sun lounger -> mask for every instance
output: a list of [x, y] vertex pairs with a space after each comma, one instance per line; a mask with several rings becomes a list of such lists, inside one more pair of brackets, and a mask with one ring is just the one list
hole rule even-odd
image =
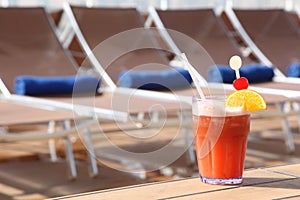
[[[146, 34], [151, 34], [144, 30], [144, 36], [139, 35], [138, 37], [124, 38], [119, 40], [117, 46], [105, 46], [107, 42], [105, 40], [114, 35], [117, 37], [121, 33], [132, 29], [132, 30], [136, 29], [138, 31], [142, 29], [144, 24], [144, 19], [135, 8], [90, 8], [79, 6], [72, 6], [71, 8], [75, 19], [86, 40], [87, 44], [94, 54], [98, 51], [96, 57], [101, 60], [101, 64], [111, 76], [110, 77], [115, 83], [118, 81], [118, 77], [121, 72], [133, 66], [137, 67], [145, 63], [153, 63], [152, 66], [147, 67], [151, 70], [162, 68], [158, 64], [168, 66], [169, 61], [165, 52], [161, 52], [143, 49], [140, 48], [148, 46], [152, 48], [156, 47], [160, 49], [160, 45], [155, 44], [156, 41], [152, 39]], [[105, 29], [101, 26], [95, 26], [95, 24], [105, 24]], [[131, 38], [132, 42], [130, 47], [126, 46]], [[118, 53], [121, 53], [125, 55], [115, 55]], [[108, 21], [112, 21], [115, 23], [108, 23]], [[83, 43], [79, 41], [81, 45]], [[87, 62], [86, 58], [85, 62]], [[88, 64], [86, 63], [82, 65]]]
[[[191, 97], [184, 97], [182, 101], [172, 94], [163, 94], [156, 92], [118, 87], [118, 80], [119, 76], [124, 70], [128, 70], [135, 67], [139, 70], [145, 69], [152, 70], [166, 70], [171, 67], [164, 51], [152, 51], [151, 49], [156, 48], [156, 40], [152, 40], [147, 29], [143, 29], [143, 18], [136, 9], [126, 9], [122, 8], [118, 9], [104, 8], [91, 8], [72, 6], [65, 4], [64, 10], [73, 28], [76, 37], [87, 56], [86, 61], [81, 65], [85, 68], [88, 64], [102, 76], [104, 95], [111, 95], [110, 92], [113, 92], [114, 96], [122, 95], [125, 103], [129, 97], [135, 99], [141, 99], [142, 105], [147, 102], [154, 106], [158, 101], [165, 111], [181, 113], [177, 119], [169, 123], [178, 125], [178, 121], [188, 121], [191, 119], [182, 117], [187, 109], [190, 113], [190, 107]], [[191, 146], [192, 141], [190, 135], [191, 133], [189, 123], [183, 122], [187, 125], [181, 127], [181, 131], [185, 134], [186, 140], [186, 144], [189, 154], [188, 163], [195, 162], [194, 152]], [[148, 113], [145, 109], [137, 110], [133, 107], [127, 110], [130, 114], [136, 110], [136, 119], [142, 121], [147, 119], [143, 118], [145, 111]], [[162, 120], [158, 118], [154, 121], [153, 125], [160, 124]], [[171, 109], [168, 104], [177, 104], [176, 109]], [[160, 116], [160, 112], [155, 112], [154, 116]], [[116, 45], [110, 45], [110, 41], [114, 41]], [[122, 38], [122, 33], [127, 35]], [[95, 26], [95, 24], [103, 24], [99, 26]], [[114, 22], [108, 24], [107, 21]], [[183, 104], [188, 106], [178, 106]], [[138, 68], [142, 66], [146, 68]]]
[[[76, 75], [77, 71], [77, 66], [73, 59], [64, 51], [55, 34], [53, 21], [44, 8], [22, 8], [10, 7], [8, 8], [0, 8], [0, 24], [3, 28], [0, 34], [1, 49], [0, 53], [1, 67], [0, 74], [4, 84], [1, 81], [1, 100], [6, 101], [5, 106], [1, 103], [1, 107], [9, 106], [9, 108], [13, 108], [15, 103], [22, 104], [27, 104], [22, 107], [17, 106], [13, 109], [6, 109], [6, 116], [16, 115], [15, 117], [6, 119], [11, 124], [12, 122], [19, 123], [33, 123], [37, 121], [49, 122], [49, 129], [53, 129], [53, 122], [64, 122], [64, 130], [60, 130], [61, 134], [52, 133], [36, 134], [34, 136], [26, 135], [12, 135], [8, 133], [1, 135], [1, 140], [22, 140], [27, 137], [31, 139], [48, 139], [60, 137], [65, 139], [66, 145], [66, 154], [68, 158], [68, 163], [70, 167], [70, 178], [76, 178], [76, 168], [72, 150], [72, 145], [70, 139], [69, 134], [73, 132], [75, 127], [69, 127], [74, 119], [71, 109], [68, 109], [68, 114], [46, 110], [56, 110], [56, 103], [45, 105], [35, 98], [34, 100], [26, 99], [26, 96], [20, 96], [11, 95], [14, 91], [14, 82], [17, 77], [21, 75], [40, 76], [38, 77], [49, 76], [65, 76]], [[92, 168], [91, 175], [95, 176], [98, 172], [95, 158], [92, 155], [93, 148], [90, 144], [87, 148], [91, 149], [90, 159]], [[50, 145], [51, 156], [55, 161], [55, 149]], [[8, 125], [4, 119], [2, 126]], [[41, 108], [39, 109], [31, 109], [32, 106]], [[86, 131], [89, 129], [86, 126]]]
[[[169, 35], [167, 34], [162, 35], [162, 39], [167, 42], [171, 49], [178, 54], [182, 52], [189, 56], [189, 59], [192, 64], [197, 67], [197, 69], [207, 80], [207, 69], [214, 64], [219, 64], [224, 65], [232, 55], [242, 55], [237, 46], [234, 46], [234, 42], [229, 39], [219, 18], [215, 14], [213, 9], [204, 9], [182, 10], [155, 10], [152, 6], [149, 9], [148, 25], [151, 21], [158, 29], [169, 29]], [[171, 30], [177, 31], [191, 38], [203, 48], [203, 52], [199, 52], [199, 49], [192, 49], [190, 45], [186, 45], [184, 41], [173, 34]], [[203, 54], [206, 51], [207, 56], [200, 59], [199, 55]], [[246, 58], [243, 63], [249, 63], [252, 61]], [[173, 40], [174, 45], [170, 45]], [[212, 60], [208, 60], [210, 56]], [[175, 49], [179, 49], [179, 52]]]
[[249, 48], [259, 59], [262, 63], [273, 66], [274, 68], [279, 70], [278, 75], [286, 76], [287, 72], [287, 67], [293, 62], [297, 62], [299, 58], [300, 47], [296, 44], [300, 42], [299, 28], [288, 12], [282, 9], [251, 9], [253, 10], [245, 9], [233, 9], [228, 6], [225, 10], [225, 14], [227, 15], [237, 34], [239, 34]]
[[[76, 75], [76, 69], [77, 65], [75, 63], [65, 52], [60, 45], [54, 33], [54, 28], [51, 24], [51, 20], [42, 8], [29, 8], [25, 9], [17, 8], [1, 8], [0, 17], [1, 15], [1, 23], [7, 32], [2, 31], [0, 34], [1, 46], [1, 65], [3, 66], [2, 70], [7, 70], [15, 66], [19, 66], [18, 70], [8, 70], [11, 71], [4, 74], [7, 76], [2, 76], [2, 80], [6, 83], [10, 91], [13, 91], [13, 82], [17, 75], [28, 75], [53, 76]], [[24, 23], [31, 20], [30, 24]], [[39, 23], [39, 27], [35, 25]], [[25, 55], [24, 51], [28, 51]], [[51, 52], [49, 49], [51, 46]], [[28, 70], [29, 66], [31, 70]]]

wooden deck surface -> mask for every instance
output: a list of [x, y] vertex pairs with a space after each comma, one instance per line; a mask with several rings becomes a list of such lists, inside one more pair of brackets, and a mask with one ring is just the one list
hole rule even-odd
[[197, 178], [190, 178], [154, 183], [137, 185], [106, 190], [95, 191], [90, 193], [85, 193], [55, 198], [58, 200], [94, 200], [117, 200], [125, 198], [134, 200], [143, 199], [224, 199], [239, 199], [243, 200], [262, 199], [287, 199], [300, 198], [300, 164], [295, 164], [293, 165], [286, 165], [274, 167], [255, 169], [246, 170], [244, 174], [244, 182], [240, 185], [228, 185], [224, 186], [220, 185], [212, 185], [203, 183]]

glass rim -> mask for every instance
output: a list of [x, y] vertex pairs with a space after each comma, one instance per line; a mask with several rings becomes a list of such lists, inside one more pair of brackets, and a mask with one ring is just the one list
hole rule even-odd
[[[232, 115], [232, 116], [236, 115], [240, 115], [240, 114], [244, 115], [248, 115], [252, 114], [248, 111], [246, 110], [240, 110], [241, 106], [239, 106], [232, 108], [225, 107], [226, 97], [225, 95], [218, 95], [206, 96], [205, 100], [198, 95], [194, 95], [192, 98], [192, 102], [193, 106], [192, 105], [193, 115], [196, 110], [197, 115], [204, 115], [201, 110], [205, 107], [200, 106], [202, 107], [195, 106], [198, 104], [203, 103], [204, 106], [207, 102], [208, 107], [209, 106], [215, 105], [216, 106], [219, 108], [225, 109], [223, 115], [225, 116], [229, 115], [228, 116]], [[211, 113], [214, 114], [214, 111]]]
[[200, 95], [194, 95], [192, 98], [193, 101], [209, 101], [207, 100], [211, 101], [213, 100], [220, 101], [224, 101], [226, 100], [226, 96], [224, 95], [219, 95], [205, 96], [205, 100], [203, 97], [202, 99]]

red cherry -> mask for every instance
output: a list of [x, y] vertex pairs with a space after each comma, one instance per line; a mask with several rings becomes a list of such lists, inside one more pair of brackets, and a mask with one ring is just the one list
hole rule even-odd
[[236, 90], [238, 90], [247, 89], [249, 84], [248, 85], [248, 81], [247, 78], [243, 77], [242, 77], [240, 78], [239, 78], [235, 80], [234, 79], [233, 85]]

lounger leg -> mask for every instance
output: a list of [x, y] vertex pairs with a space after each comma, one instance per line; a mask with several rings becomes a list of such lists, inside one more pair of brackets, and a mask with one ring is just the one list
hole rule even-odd
[[88, 152], [87, 152], [89, 156], [89, 173], [91, 177], [96, 177], [98, 174], [98, 168], [96, 159], [95, 150], [92, 142], [91, 133], [89, 129], [87, 127], [85, 130], [85, 137], [86, 147]]
[[139, 121], [143, 121], [144, 120], [144, 116], [145, 116], [144, 112], [139, 112], [137, 115], [137, 120]]
[[181, 120], [182, 120], [184, 125], [181, 128], [184, 135], [185, 143], [188, 148], [188, 160], [189, 164], [194, 164], [196, 160], [193, 145], [193, 141], [191, 137], [190, 136], [191, 131], [191, 127], [186, 125], [185, 124], [184, 120], [188, 119], [188, 118], [183, 110], [182, 112], [181, 110], [180, 114]]
[[0, 125], [0, 134], [7, 134], [8, 132], [7, 127], [1, 127]]
[[151, 113], [151, 122], [157, 123], [158, 121], [159, 123], [159, 112], [155, 111]]
[[[299, 111], [300, 109], [300, 103], [299, 102], [295, 102], [293, 105], [295, 110]], [[298, 131], [300, 134], [300, 117], [298, 117]]]
[[[288, 153], [293, 153], [295, 149], [294, 141], [293, 138], [290, 128], [289, 123], [287, 118], [286, 117], [282, 119], [283, 133], [284, 138]], [[280, 111], [283, 112], [284, 112], [284, 103], [280, 103], [279, 105], [278, 103]]]
[[[72, 143], [70, 138], [68, 135], [65, 139], [65, 150], [66, 158], [69, 169], [69, 177], [72, 181], [73, 180], [77, 177], [77, 173], [75, 161], [72, 147]], [[64, 121], [64, 129], [69, 129], [70, 127], [70, 121]]]
[[188, 150], [189, 160], [190, 164], [194, 164], [196, 159], [195, 160], [195, 155], [193, 147], [191, 140], [191, 138], [189, 136], [191, 131], [190, 127], [184, 127], [184, 131], [183, 129], [184, 133], [186, 142], [187, 147], [188, 145]]
[[145, 114], [143, 113], [145, 112], [139, 112], [137, 115], [137, 122], [136, 120], [135, 125], [139, 128], [141, 128], [145, 125], [142, 123], [144, 120]]
[[[48, 141], [48, 145], [50, 154], [50, 158], [52, 162], [57, 162], [58, 158], [57, 157], [56, 151], [55, 140], [53, 139], [49, 139]], [[48, 125], [48, 132], [49, 134], [53, 134], [55, 130], [55, 121], [50, 121]]]

